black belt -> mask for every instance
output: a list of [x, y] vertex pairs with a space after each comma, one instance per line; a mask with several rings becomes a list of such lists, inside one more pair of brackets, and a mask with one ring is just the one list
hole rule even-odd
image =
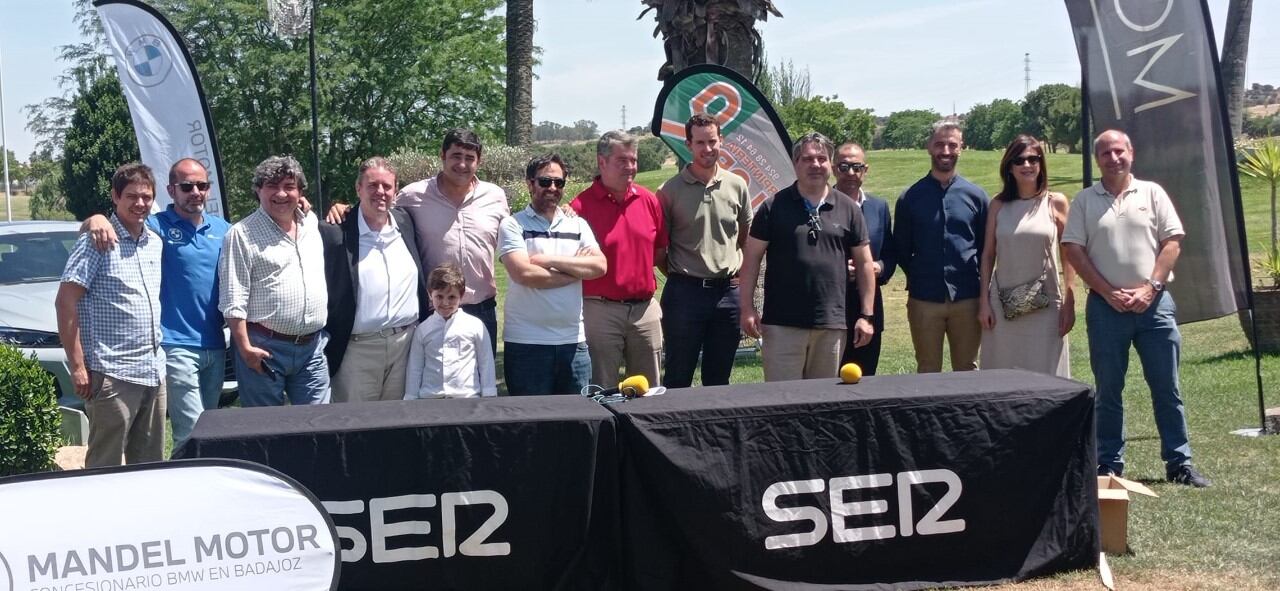
[[260, 323], [248, 322], [246, 324], [249, 331], [254, 332], [269, 338], [290, 342], [297, 345], [310, 343], [321, 331], [316, 331], [312, 333], [300, 335], [290, 335], [274, 331]]
[[629, 305], [642, 304], [651, 301], [652, 297], [628, 299], [617, 299], [600, 296], [589, 296], [587, 297], [614, 303], [628, 304]]
[[463, 304], [460, 306], [464, 309], [471, 307], [481, 310], [496, 309], [497, 305], [495, 296], [482, 301], [472, 304]]
[[678, 282], [696, 285], [708, 289], [720, 289], [738, 287], [739, 283], [739, 279], [736, 275], [731, 277], [715, 278], [700, 278], [688, 275], [677, 273], [672, 273], [667, 276], [668, 281], [674, 280]]

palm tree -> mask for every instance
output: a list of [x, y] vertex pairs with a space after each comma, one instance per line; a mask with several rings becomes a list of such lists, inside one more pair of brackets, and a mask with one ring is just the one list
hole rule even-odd
[[506, 72], [506, 144], [513, 146], [529, 145], [532, 140], [532, 115], [533, 39], [535, 24], [533, 13], [533, 0], [507, 0], [506, 5], [506, 49], [507, 53]]
[[1245, 72], [1248, 48], [1252, 5], [1252, 0], [1230, 0], [1224, 36], [1223, 50], [1221, 58], [1221, 73], [1224, 84], [1232, 133], [1235, 137], [1241, 134], [1243, 121]]
[[659, 71], [658, 80], [664, 80], [671, 74], [691, 65], [705, 63], [721, 64], [734, 70], [753, 80], [762, 66], [762, 45], [760, 36], [755, 27], [755, 21], [765, 21], [770, 13], [777, 17], [783, 17], [770, 0], [640, 0], [646, 7], [640, 17], [654, 9], [657, 23], [653, 36], [662, 35], [667, 61]]

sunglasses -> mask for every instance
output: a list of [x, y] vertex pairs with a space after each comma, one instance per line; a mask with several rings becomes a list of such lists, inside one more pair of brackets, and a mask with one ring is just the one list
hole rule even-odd
[[810, 212], [806, 224], [808, 227], [808, 236], [811, 241], [816, 241], [822, 229], [817, 211]]
[[1023, 157], [1021, 156], [1013, 158], [1011, 161], [1013, 165], [1020, 166], [1028, 164], [1040, 164], [1042, 161], [1042, 157], [1037, 155]]
[[190, 192], [194, 189], [198, 189], [200, 191], [206, 191], [211, 187], [211, 183], [207, 182], [190, 182], [174, 183], [173, 186], [177, 187], [184, 192]]
[[554, 184], [556, 188], [563, 188], [566, 183], [566, 178], [544, 177], [538, 177], [536, 180], [538, 186], [542, 188], [549, 188]]
[[837, 165], [837, 168], [840, 172], [847, 173], [851, 171], [856, 172], [864, 172], [869, 167], [864, 163], [852, 163], [842, 162]]

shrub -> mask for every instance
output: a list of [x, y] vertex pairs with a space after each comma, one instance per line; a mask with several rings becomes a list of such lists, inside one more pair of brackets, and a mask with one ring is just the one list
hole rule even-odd
[[638, 172], [646, 172], [660, 169], [672, 152], [661, 139], [654, 137], [649, 137], [641, 140], [637, 152], [638, 168]]
[[55, 399], [53, 377], [42, 369], [33, 356], [25, 359], [18, 350], [9, 346], [0, 346], [0, 476], [6, 476], [52, 470], [55, 455], [61, 441], [60, 428], [60, 417]]

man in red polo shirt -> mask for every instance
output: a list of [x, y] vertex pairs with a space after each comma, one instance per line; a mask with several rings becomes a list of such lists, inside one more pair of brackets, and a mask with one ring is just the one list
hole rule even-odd
[[591, 227], [606, 258], [608, 271], [601, 278], [583, 281], [583, 321], [592, 364], [592, 382], [599, 385], [612, 386], [619, 382], [621, 368], [625, 361], [626, 375], [644, 375], [652, 386], [659, 384], [659, 369], [662, 346], [661, 309], [653, 297], [656, 287], [653, 263], [666, 257], [667, 237], [661, 205], [653, 193], [633, 182], [637, 169], [638, 138], [620, 131], [609, 131], [602, 136], [597, 145], [598, 175], [591, 186], [578, 195], [570, 205]]

